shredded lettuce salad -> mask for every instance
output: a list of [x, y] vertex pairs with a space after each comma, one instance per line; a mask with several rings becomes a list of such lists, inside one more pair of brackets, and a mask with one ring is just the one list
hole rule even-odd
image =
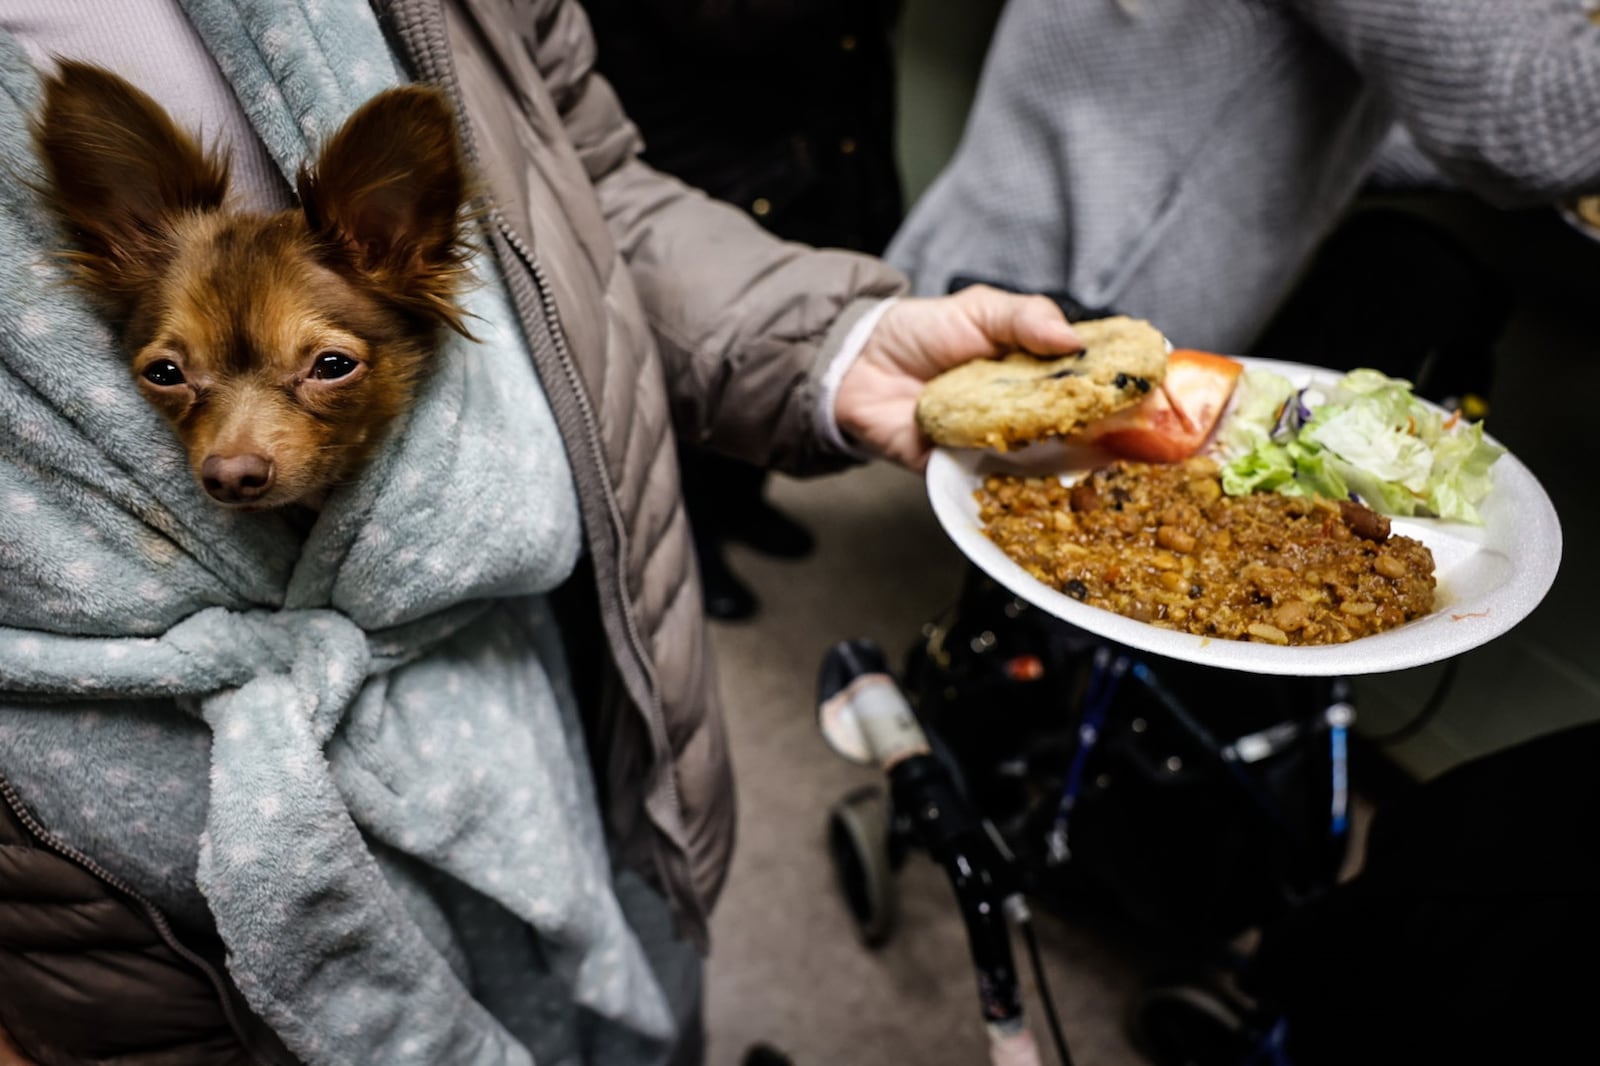
[[1296, 389], [1288, 379], [1271, 371], [1249, 370], [1241, 378], [1233, 413], [1219, 431], [1223, 489], [1232, 496], [1262, 491], [1356, 500], [1380, 512], [1396, 516], [1429, 515], [1481, 525], [1477, 507], [1491, 489], [1490, 468], [1505, 450], [1485, 440], [1481, 425], [1430, 409], [1413, 396], [1410, 383], [1369, 369], [1354, 370], [1330, 388]]

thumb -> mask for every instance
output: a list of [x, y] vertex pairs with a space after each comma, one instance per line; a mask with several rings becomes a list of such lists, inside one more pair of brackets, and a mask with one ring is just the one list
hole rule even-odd
[[1084, 346], [1082, 340], [1071, 327], [1060, 307], [1047, 297], [1036, 295], [1023, 296], [983, 286], [974, 286], [961, 294], [970, 294], [970, 312], [978, 326], [999, 351], [1020, 350], [1039, 355], [1059, 355], [1081, 350]]

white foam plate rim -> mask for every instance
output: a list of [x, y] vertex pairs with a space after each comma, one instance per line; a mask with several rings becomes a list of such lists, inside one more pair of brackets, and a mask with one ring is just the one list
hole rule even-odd
[[[974, 493], [992, 473], [1057, 474], [1070, 483], [1110, 458], [1092, 448], [1050, 442], [1003, 454], [977, 450], [935, 449], [926, 471], [927, 492], [936, 518], [960, 551], [978, 568], [1028, 604], [1116, 644], [1182, 661], [1253, 673], [1304, 676], [1349, 676], [1395, 671], [1452, 658], [1500, 636], [1529, 615], [1553, 585], [1562, 552], [1562, 532], [1554, 506], [1532, 472], [1509, 451], [1492, 468], [1493, 488], [1480, 508], [1483, 526], [1425, 518], [1393, 518], [1392, 532], [1421, 540], [1434, 554], [1437, 585], [1434, 612], [1394, 629], [1339, 645], [1285, 646], [1201, 636], [1162, 628], [1079, 602], [1035, 579], [983, 534]], [[1288, 377], [1298, 387], [1335, 382], [1341, 372], [1294, 363], [1239, 357], [1246, 368], [1270, 369]]]

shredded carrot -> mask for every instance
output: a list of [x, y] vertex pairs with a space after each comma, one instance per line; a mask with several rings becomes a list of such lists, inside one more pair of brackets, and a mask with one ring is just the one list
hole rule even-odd
[[1446, 430], [1452, 429], [1457, 425], [1461, 418], [1461, 409], [1456, 408], [1449, 419], [1442, 424], [1442, 428]]

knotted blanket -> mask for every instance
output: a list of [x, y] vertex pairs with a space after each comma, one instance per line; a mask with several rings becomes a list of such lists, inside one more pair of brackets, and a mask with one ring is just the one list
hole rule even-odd
[[[489, 974], [471, 971], [472, 941], [503, 940], [508, 961], [536, 966], [574, 1003], [637, 1034], [663, 1038], [672, 1027], [660, 990], [617, 903], [558, 634], [542, 595], [567, 577], [581, 548], [578, 509], [565, 454], [518, 325], [487, 255], [466, 301], [477, 342], [448, 339], [411, 413], [358, 481], [335, 490], [307, 534], [282, 515], [230, 513], [204, 498], [171, 431], [138, 394], [115, 338], [68, 285], [51, 255], [67, 241], [26, 183], [41, 180], [26, 133], [39, 96], [37, 76], [14, 41], [0, 39], [0, 155], [14, 171], [0, 187], [0, 767], [30, 795], [47, 824], [182, 915], [194, 889], [227, 948], [229, 972], [252, 1007], [306, 1063], [531, 1063], [525, 1023], [482, 1005]], [[362, 102], [402, 78], [366, 2], [184, 1], [276, 163], [288, 174]], [[506, 921], [463, 928], [461, 898]]]

